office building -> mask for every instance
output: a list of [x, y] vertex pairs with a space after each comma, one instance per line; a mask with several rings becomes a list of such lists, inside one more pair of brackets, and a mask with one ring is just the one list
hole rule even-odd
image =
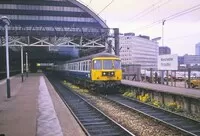
[[151, 69], [149, 68], [157, 69], [157, 65], [158, 49], [158, 43], [154, 41], [150, 40], [151, 39], [147, 36], [135, 36], [132, 34], [128, 35], [126, 34], [124, 35], [120, 35], [120, 46], [121, 50], [120, 51], [120, 55], [122, 62], [122, 64], [126, 65], [127, 64], [132, 64], [137, 65], [137, 64], [141, 65], [141, 68], [144, 69]]

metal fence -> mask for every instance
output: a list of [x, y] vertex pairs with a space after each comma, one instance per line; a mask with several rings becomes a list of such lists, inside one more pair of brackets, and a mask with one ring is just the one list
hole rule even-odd
[[[196, 68], [182, 68], [176, 71], [164, 71], [163, 82], [164, 80], [163, 84], [166, 85], [177, 87], [190, 88], [200, 88], [200, 69]], [[161, 84], [161, 71], [150, 69], [141, 69], [141, 66], [139, 65], [122, 65], [123, 73], [123, 79], [127, 80], [131, 80], [136, 81], [145, 82], [157, 84]]]

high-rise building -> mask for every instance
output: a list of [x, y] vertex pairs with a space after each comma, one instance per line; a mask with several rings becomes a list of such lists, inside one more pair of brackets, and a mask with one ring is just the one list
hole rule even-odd
[[197, 43], [195, 49], [195, 55], [200, 55], [200, 43]]
[[120, 35], [120, 49], [121, 47], [120, 53], [120, 57], [123, 65], [124, 64], [137, 64], [141, 65], [141, 68], [144, 69], [151, 69], [149, 68], [157, 69], [157, 65], [158, 49], [158, 43], [154, 41], [150, 40], [148, 36], [135, 36], [131, 34], [129, 35], [125, 34], [127, 35]]
[[171, 54], [171, 49], [169, 47], [165, 46], [161, 46], [160, 48], [159, 46], [159, 55]]

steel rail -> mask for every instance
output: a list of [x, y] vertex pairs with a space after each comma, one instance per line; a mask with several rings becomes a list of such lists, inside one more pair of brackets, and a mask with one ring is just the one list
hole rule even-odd
[[57, 91], [59, 95], [69, 109], [72, 114], [80, 125], [86, 135], [91, 136], [111, 136], [115, 135], [124, 136], [132, 136], [134, 135], [125, 128], [113, 120], [101, 111], [91, 104], [77, 93], [71, 90], [69, 87], [65, 86], [58, 81], [51, 78], [49, 78], [56, 91]]
[[136, 111], [146, 116], [154, 119], [171, 127], [179, 130], [179, 131], [184, 133], [188, 135], [196, 136], [200, 136], [200, 122], [177, 114], [166, 110], [161, 108], [158, 108], [149, 104], [144, 103], [130, 98], [119, 95], [102, 95], [100, 96], [114, 103], [127, 108], [131, 110]]

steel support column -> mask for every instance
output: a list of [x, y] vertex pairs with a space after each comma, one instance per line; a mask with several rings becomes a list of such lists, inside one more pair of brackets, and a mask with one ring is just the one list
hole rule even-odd
[[5, 31], [6, 45], [6, 65], [7, 69], [6, 67], [7, 75], [7, 98], [10, 98], [11, 97], [10, 90], [10, 78], [9, 63], [9, 54], [8, 39], [8, 26], [6, 23], [5, 27]]
[[119, 45], [119, 28], [114, 28], [114, 32], [115, 44], [115, 55], [119, 56], [120, 55], [119, 52], [120, 52]]

